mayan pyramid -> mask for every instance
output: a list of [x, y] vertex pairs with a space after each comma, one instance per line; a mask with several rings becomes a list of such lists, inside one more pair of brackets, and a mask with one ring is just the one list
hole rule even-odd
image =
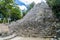
[[42, 2], [37, 4], [22, 18], [22, 19], [15, 22], [13, 22], [9, 25], [10, 31], [15, 33], [20, 36], [27, 37], [53, 37], [55, 34], [56, 36], [55, 31], [55, 23], [56, 25], [55, 21], [54, 16], [51, 9], [47, 4], [48, 3]]

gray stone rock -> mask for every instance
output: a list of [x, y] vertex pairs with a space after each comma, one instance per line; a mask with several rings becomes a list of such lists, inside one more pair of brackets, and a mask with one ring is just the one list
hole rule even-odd
[[53, 37], [56, 33], [55, 32], [55, 26], [56, 22], [55, 21], [54, 16], [51, 9], [47, 4], [48, 3], [41, 2], [43, 3], [40, 3], [34, 6], [22, 19], [15, 22], [16, 23], [11, 23], [9, 26], [10, 30], [13, 32], [18, 33], [16, 34], [24, 37], [51, 37], [49, 36]]

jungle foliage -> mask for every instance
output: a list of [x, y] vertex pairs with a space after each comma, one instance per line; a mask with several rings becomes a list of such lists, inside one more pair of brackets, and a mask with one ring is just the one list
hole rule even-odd
[[0, 0], [0, 11], [1, 17], [0, 17], [2, 20], [6, 20], [4, 19], [8, 20], [8, 19], [12, 21], [14, 21], [22, 18], [21, 13], [21, 11], [14, 1], [15, 0]]
[[47, 2], [52, 9], [57, 18], [59, 18], [60, 20], [60, 0], [47, 0]]

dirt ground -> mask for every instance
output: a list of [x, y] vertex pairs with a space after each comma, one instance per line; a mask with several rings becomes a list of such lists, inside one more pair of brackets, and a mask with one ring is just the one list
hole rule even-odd
[[49, 38], [31, 38], [27, 37], [29, 38], [21, 37], [17, 37], [13, 39], [10, 40], [53, 40]]
[[4, 24], [0, 24], [0, 33], [8, 32], [9, 31], [8, 26]]

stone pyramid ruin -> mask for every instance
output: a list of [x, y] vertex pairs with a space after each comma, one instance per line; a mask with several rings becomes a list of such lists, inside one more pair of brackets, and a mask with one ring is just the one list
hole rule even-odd
[[51, 9], [48, 5], [47, 3], [43, 2], [36, 4], [23, 18], [22, 19], [15, 22], [12, 22], [9, 26], [10, 32], [12, 32], [13, 34], [13, 32], [17, 34], [18, 36], [27, 37], [53, 37], [55, 34], [56, 36], [55, 31], [55, 23], [56, 25], [55, 19], [53, 13]]

